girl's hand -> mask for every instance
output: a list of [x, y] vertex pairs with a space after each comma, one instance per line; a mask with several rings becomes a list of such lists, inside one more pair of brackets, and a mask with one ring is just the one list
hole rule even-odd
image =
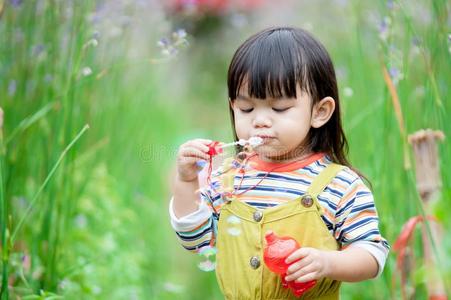
[[287, 271], [287, 275], [285, 278], [286, 281], [307, 282], [313, 280], [317, 280], [322, 278], [327, 277], [330, 272], [330, 258], [328, 254], [328, 251], [324, 251], [313, 248], [304, 247], [299, 249], [295, 251], [285, 260], [287, 264], [293, 263], [289, 267]]
[[177, 167], [178, 179], [182, 181], [189, 182], [196, 180], [198, 176], [199, 167], [196, 163], [202, 160], [209, 160], [209, 155], [208, 153], [209, 149], [208, 145], [212, 142], [211, 140], [201, 139], [195, 139], [186, 142], [180, 146], [178, 151], [177, 158]]

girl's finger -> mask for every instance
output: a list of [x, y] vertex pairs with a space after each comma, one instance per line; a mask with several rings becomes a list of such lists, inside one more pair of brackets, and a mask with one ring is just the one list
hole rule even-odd
[[294, 262], [289, 266], [287, 270], [287, 274], [290, 274], [296, 272], [296, 271], [305, 267], [309, 265], [312, 262], [307, 258], [309, 257], [304, 257], [304, 258]]
[[291, 254], [285, 261], [285, 263], [289, 264], [295, 261], [303, 258], [308, 255], [309, 251], [309, 248], [300, 248]]
[[193, 139], [188, 141], [184, 144], [191, 144], [189, 145], [196, 144], [208, 145], [212, 143], [213, 143], [213, 141], [208, 139]]
[[[205, 149], [202, 144], [199, 144], [195, 145], [188, 145], [181, 147], [180, 146], [179, 153], [187, 153], [187, 151], [196, 151], [204, 154], [207, 155], [207, 151], [204, 151]], [[206, 148], [208, 148], [207, 146]]]
[[196, 163], [201, 160], [200, 159], [196, 157], [184, 157], [181, 159], [184, 164], [188, 164], [188, 165], [192, 164], [196, 164]]
[[195, 139], [192, 141], [197, 141], [206, 145], [210, 144], [214, 141], [207, 139], [202, 139], [198, 138], [200, 139]]
[[185, 148], [180, 150], [179, 155], [180, 158], [193, 157], [200, 158], [206, 160], [207, 160], [209, 159], [209, 155], [205, 153], [198, 149], [194, 148]]
[[313, 272], [306, 274], [296, 279], [295, 278], [295, 282], [304, 283], [318, 279], [319, 279], [318, 276], [316, 272]]
[[303, 266], [294, 270], [293, 272], [289, 273], [287, 271], [287, 275], [289, 275], [291, 279], [292, 280], [297, 278], [302, 275], [306, 274], [313, 271], [314, 269], [311, 264], [310, 264]]
[[187, 155], [189, 156], [185, 156], [181, 157], [178, 159], [179, 163], [184, 164], [195, 164], [199, 161], [201, 161], [206, 160], [202, 157], [200, 157], [196, 155]]
[[313, 268], [308, 266], [307, 267], [295, 270], [297, 271], [293, 273], [286, 276], [285, 279], [287, 281], [291, 281], [301, 277], [305, 275], [313, 272]]
[[181, 148], [186, 148], [193, 147], [201, 150], [206, 153], [209, 151], [208, 143], [206, 144], [202, 142], [194, 140], [192, 140], [182, 145]]

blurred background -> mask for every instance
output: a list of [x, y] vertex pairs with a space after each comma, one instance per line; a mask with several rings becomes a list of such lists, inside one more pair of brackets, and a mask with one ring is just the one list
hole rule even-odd
[[[445, 0], [373, 1], [339, 0], [296, 1], [234, 0], [98, 0], [94, 1], [56, 0], [0, 0], [0, 122], [0, 152], [1, 295], [0, 299], [222, 299], [214, 274], [198, 267], [206, 258], [186, 251], [180, 246], [169, 222], [168, 207], [177, 146], [191, 138], [199, 137], [232, 142], [227, 100], [226, 77], [228, 65], [235, 50], [250, 35], [266, 27], [277, 25], [299, 26], [313, 33], [329, 50], [337, 72], [345, 128], [350, 146], [350, 161], [371, 180], [381, 221], [380, 229], [392, 246], [409, 217], [425, 214], [415, 179], [415, 160], [406, 136], [422, 128], [440, 130], [447, 136], [438, 146], [441, 186], [441, 195], [429, 210], [443, 223], [444, 235], [441, 245], [434, 245], [434, 254], [441, 267], [439, 271], [449, 290], [451, 279], [451, 155], [450, 132], [451, 34], [450, 3]], [[394, 250], [390, 253], [384, 272], [377, 280], [343, 285], [342, 299], [401, 299], [403, 286], [411, 299], [426, 299], [425, 278], [429, 269], [424, 267], [421, 232], [417, 229], [411, 242], [407, 280], [402, 282]]]

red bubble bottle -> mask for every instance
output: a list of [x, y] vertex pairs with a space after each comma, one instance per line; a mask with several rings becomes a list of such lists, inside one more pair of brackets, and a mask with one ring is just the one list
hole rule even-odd
[[299, 297], [311, 288], [316, 284], [316, 280], [303, 283], [296, 282], [293, 280], [288, 282], [285, 280], [286, 274], [289, 264], [285, 263], [286, 258], [292, 254], [296, 250], [300, 248], [300, 246], [296, 240], [290, 237], [279, 237], [272, 231], [268, 231], [265, 235], [265, 237], [267, 244], [264, 250], [264, 261], [267, 267], [273, 272], [281, 275], [282, 281], [282, 286], [285, 288], [290, 288], [293, 293], [296, 297]]

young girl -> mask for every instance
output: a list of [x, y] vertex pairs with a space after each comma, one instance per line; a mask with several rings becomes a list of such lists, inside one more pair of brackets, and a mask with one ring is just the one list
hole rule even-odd
[[[307, 282], [317, 280], [316, 285], [303, 295], [301, 299], [338, 299], [340, 281], [354, 282], [376, 277], [382, 272], [389, 248], [378, 228], [378, 218], [372, 194], [359, 175], [350, 165], [346, 157], [347, 142], [341, 124], [338, 91], [334, 68], [328, 53], [320, 43], [302, 29], [284, 27], [266, 29], [252, 36], [239, 47], [230, 64], [228, 75], [228, 90], [231, 119], [236, 141], [259, 136], [264, 142], [254, 148], [252, 153], [240, 153], [230, 167], [219, 168], [209, 185], [201, 187], [199, 197], [198, 161], [210, 159], [212, 141], [204, 139], [191, 140], [180, 146], [177, 159], [177, 171], [170, 208], [171, 223], [182, 245], [188, 250], [195, 251], [209, 245], [217, 247], [216, 274], [221, 289], [226, 299], [295, 299], [290, 290], [282, 287], [280, 276], [269, 271], [263, 263], [264, 236], [269, 229], [281, 236], [292, 236], [302, 247], [287, 257], [288, 269], [285, 281]], [[232, 173], [233, 186], [228, 193], [220, 192], [220, 178]]]

